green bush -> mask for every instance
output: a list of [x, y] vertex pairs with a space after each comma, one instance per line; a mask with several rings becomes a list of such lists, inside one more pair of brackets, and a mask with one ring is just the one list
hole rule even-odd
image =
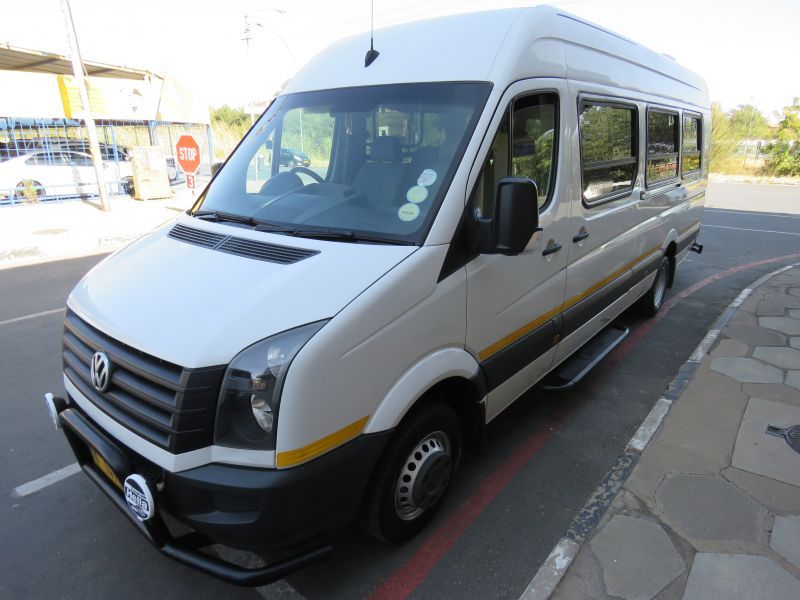
[[764, 171], [770, 175], [781, 176], [800, 176], [800, 98], [795, 98], [793, 104], [784, 109], [784, 117], [777, 126], [776, 135], [777, 140], [766, 148], [767, 157]]

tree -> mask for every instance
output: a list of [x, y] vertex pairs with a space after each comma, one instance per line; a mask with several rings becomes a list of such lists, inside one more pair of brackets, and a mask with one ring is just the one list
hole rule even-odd
[[749, 140], [770, 138], [771, 128], [765, 116], [754, 106], [749, 104], [744, 104], [730, 111], [730, 124], [734, 135], [737, 140]]
[[212, 124], [226, 126], [233, 129], [247, 128], [250, 124], [250, 117], [245, 111], [240, 108], [234, 108], [227, 105], [212, 109], [211, 114]]
[[723, 162], [732, 154], [737, 143], [737, 139], [731, 123], [730, 117], [724, 112], [718, 102], [713, 102], [711, 108], [712, 115], [711, 134], [710, 163], [710, 170], [714, 171], [718, 171]]
[[776, 141], [768, 146], [766, 150], [767, 156], [765, 170], [772, 175], [783, 176], [800, 176], [800, 97], [796, 97], [792, 105], [784, 108], [784, 117], [776, 128]]

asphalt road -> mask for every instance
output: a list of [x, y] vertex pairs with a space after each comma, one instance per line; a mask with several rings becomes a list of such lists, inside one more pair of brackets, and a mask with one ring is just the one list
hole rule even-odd
[[[379, 544], [353, 528], [334, 537], [335, 556], [288, 577], [285, 582], [257, 590], [234, 588], [171, 562], [152, 549], [83, 474], [75, 474], [28, 496], [16, 497], [13, 489], [74, 462], [63, 436], [53, 431], [41, 398], [46, 391], [62, 392], [60, 364], [61, 313], [7, 321], [62, 307], [69, 290], [100, 257], [92, 257], [0, 271], [0, 594], [0, 598], [217, 598], [402, 598], [517, 598], [679, 368], [727, 304], [757, 277], [798, 259], [781, 258], [800, 252], [800, 216], [710, 209], [704, 214], [703, 255], [692, 254], [681, 266], [669, 297], [677, 300], [655, 324], [626, 313], [622, 320], [631, 327], [632, 336], [571, 392], [557, 394], [533, 390], [490, 424], [482, 450], [467, 453], [444, 508], [426, 532], [402, 547]], [[714, 186], [717, 199], [727, 192], [749, 196], [755, 206], [768, 206], [773, 195], [787, 190], [768, 186]], [[792, 191], [800, 208], [799, 188]]]

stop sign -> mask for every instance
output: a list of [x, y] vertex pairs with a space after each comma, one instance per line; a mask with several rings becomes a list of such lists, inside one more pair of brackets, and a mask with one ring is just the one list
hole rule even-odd
[[196, 172], [200, 164], [200, 148], [193, 136], [187, 134], [180, 137], [176, 144], [177, 158], [179, 164], [184, 172], [188, 174]]

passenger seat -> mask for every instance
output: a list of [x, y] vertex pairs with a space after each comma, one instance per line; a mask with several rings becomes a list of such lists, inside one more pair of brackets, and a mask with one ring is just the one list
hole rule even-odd
[[381, 136], [374, 139], [371, 150], [371, 154], [366, 162], [357, 173], [354, 179], [353, 186], [363, 193], [369, 205], [378, 208], [385, 208], [397, 206], [402, 203], [399, 197], [401, 191], [399, 187], [404, 180], [408, 165], [402, 164], [402, 146], [399, 138], [392, 136]]

